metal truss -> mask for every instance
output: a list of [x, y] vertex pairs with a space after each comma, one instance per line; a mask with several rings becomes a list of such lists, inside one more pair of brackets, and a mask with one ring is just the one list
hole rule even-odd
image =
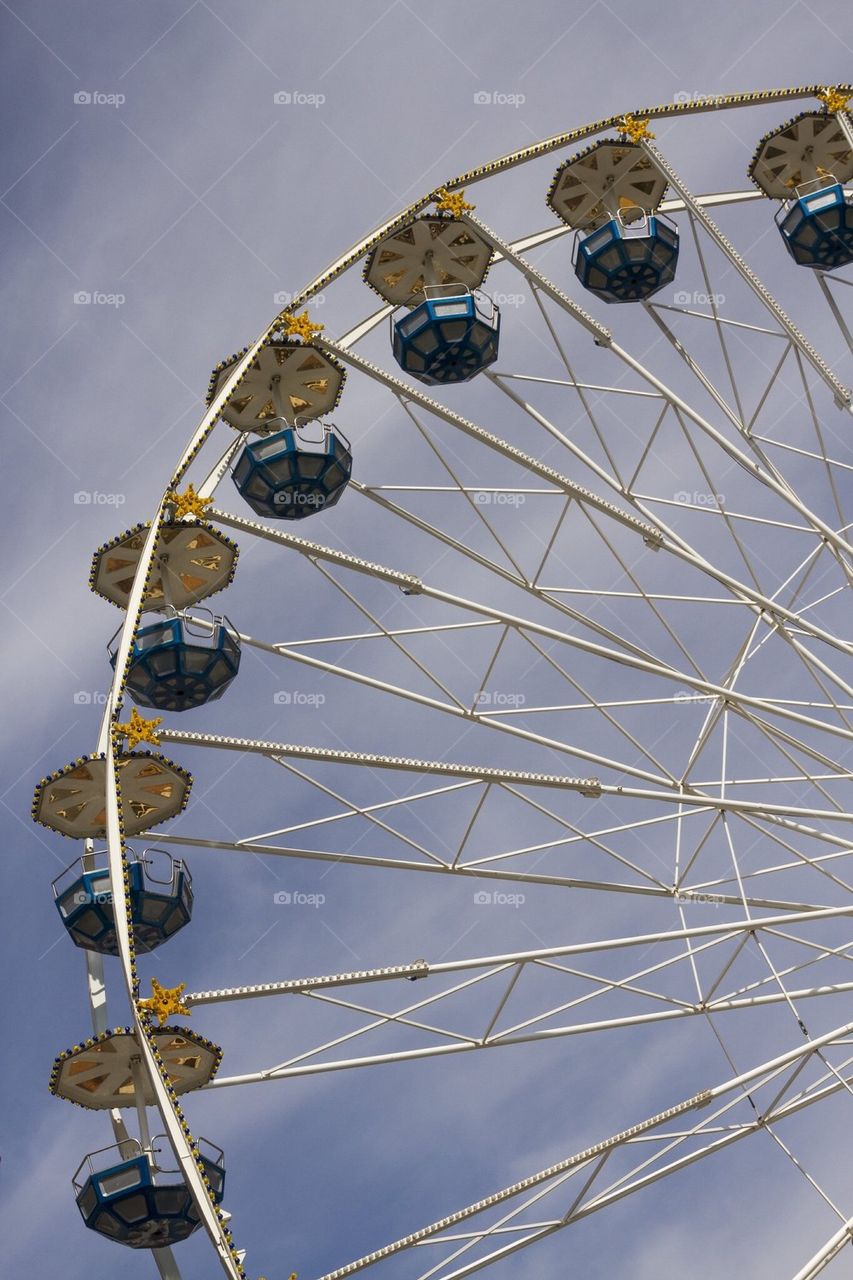
[[[739, 248], [738, 221], [768, 208], [755, 191], [694, 192], [659, 146], [643, 141], [648, 159], [670, 184], [664, 209], [681, 214], [694, 293], [597, 319], [550, 277], [564, 267], [566, 227], [503, 238], [472, 211], [462, 216], [493, 247], [495, 279], [514, 282], [527, 304], [513, 317], [524, 337], [519, 365], [494, 367], [458, 409], [391, 372], [376, 339], [392, 308], [347, 320], [316, 343], [347, 366], [379, 424], [392, 415], [395, 437], [351, 483], [353, 519], [334, 546], [227, 511], [221, 496], [209, 517], [285, 562], [315, 588], [323, 624], [311, 634], [240, 636], [271, 672], [311, 671], [330, 689], [370, 694], [431, 744], [416, 753], [365, 751], [357, 741], [292, 742], [164, 728], [162, 742], [192, 750], [208, 776], [225, 751], [282, 803], [298, 795], [307, 814], [259, 832], [228, 802], [229, 839], [212, 823], [229, 781], [175, 830], [150, 834], [158, 846], [472, 880], [475, 894], [551, 888], [672, 909], [675, 928], [645, 927], [640, 909], [635, 933], [458, 960], [409, 957], [386, 967], [191, 992], [191, 1007], [289, 996], [312, 1015], [282, 1060], [213, 1081], [208, 1092], [252, 1084], [644, 1027], [704, 1020], [733, 1074], [569, 1157], [321, 1277], [338, 1280], [416, 1249], [427, 1252], [419, 1279], [460, 1280], [751, 1135], [764, 1134], [838, 1218], [841, 1227], [794, 1279], [817, 1276], [853, 1237], [849, 1220], [777, 1130], [811, 1104], [852, 1091], [851, 1024], [812, 1034], [802, 1009], [833, 1012], [853, 986], [849, 743], [853, 733], [853, 646], [847, 601], [853, 577], [853, 518], [845, 509], [850, 392], [836, 368], [851, 346], [841, 274], [818, 278], [803, 318], [790, 316]], [[193, 1163], [191, 1143], [153, 1058], [140, 1018], [123, 889], [116, 893], [120, 959], [156, 1101], [224, 1273], [246, 1274]], [[123, 846], [112, 732], [166, 497], [164, 493], [141, 554], [98, 748], [108, 756], [108, 853], [113, 886], [122, 886]], [[264, 340], [276, 330], [276, 319], [251, 345], [215, 398], [170, 478], [167, 492], [191, 474], [202, 497], [215, 496], [243, 442], [220, 439], [219, 413]], [[797, 1039], [796, 1047], [744, 1072], [735, 1070], [726, 1028], [763, 1008]], [[539, 159], [618, 125], [613, 116], [457, 177], [448, 188], [525, 178]], [[341, 257], [293, 301], [293, 310], [347, 279], [377, 241], [429, 205], [432, 192]], [[645, 109], [636, 115], [668, 119], [813, 96], [816, 86]], [[528, 844], [496, 838], [498, 807], [510, 803], [539, 825]], [[103, 966], [91, 958], [87, 977], [95, 1030], [108, 1026]], [[446, 805], [468, 805], [461, 833], [450, 841], [441, 819]], [[155, 1252], [164, 1280], [179, 1275], [172, 1255]], [[418, 462], [408, 475], [392, 464], [406, 448]], [[686, 916], [699, 906], [715, 908], [709, 923]], [[399, 530], [393, 547], [372, 530]], [[116, 1140], [128, 1133], [114, 1113]]]

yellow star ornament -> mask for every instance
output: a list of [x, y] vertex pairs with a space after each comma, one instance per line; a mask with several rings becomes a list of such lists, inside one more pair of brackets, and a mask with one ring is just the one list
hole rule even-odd
[[621, 131], [629, 137], [633, 143], [637, 143], [644, 139], [654, 139], [656, 135], [649, 129], [649, 119], [643, 120], [627, 114], [622, 120], [620, 124]]
[[443, 186], [438, 192], [438, 196], [435, 202], [436, 210], [440, 212], [449, 212], [455, 217], [459, 217], [466, 210], [473, 210], [476, 206], [464, 200], [464, 189], [457, 192], [450, 192]]
[[119, 723], [115, 725], [116, 732], [126, 735], [128, 749], [132, 750], [137, 747], [140, 743], [145, 742], [155, 746], [160, 744], [160, 738], [155, 732], [156, 727], [162, 722], [162, 717], [157, 717], [147, 720], [142, 717], [136, 708], [132, 708], [130, 718], [130, 722], [123, 724]]
[[181, 519], [188, 515], [203, 517], [206, 513], [206, 509], [212, 501], [212, 497], [202, 497], [196, 492], [191, 482], [182, 493], [170, 489], [166, 495], [166, 501], [174, 506], [174, 518]]
[[150, 1011], [159, 1021], [161, 1025], [173, 1014], [180, 1014], [191, 1015], [191, 1010], [181, 999], [181, 994], [185, 988], [186, 983], [181, 983], [170, 989], [164, 987], [153, 977], [151, 981], [152, 991], [152, 997], [138, 1001], [139, 1008]]
[[322, 332], [325, 325], [311, 321], [307, 309], [298, 315], [286, 314], [283, 319], [283, 325], [284, 333], [288, 336], [295, 336], [307, 342], [317, 333]]
[[826, 87], [818, 92], [817, 97], [823, 102], [828, 114], [835, 114], [845, 109], [851, 95], [845, 94], [840, 90], [833, 87]]

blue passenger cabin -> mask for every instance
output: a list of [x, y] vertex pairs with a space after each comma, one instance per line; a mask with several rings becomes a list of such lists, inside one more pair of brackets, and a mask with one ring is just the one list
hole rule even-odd
[[241, 495], [257, 514], [268, 518], [298, 520], [334, 505], [338, 502], [351, 476], [352, 454], [349, 442], [337, 426], [316, 421], [289, 426], [281, 417], [266, 423], [274, 432], [246, 445], [234, 468], [233, 479]]
[[[137, 1149], [137, 1154], [125, 1159], [118, 1159], [120, 1147], [112, 1147], [85, 1157], [73, 1179], [77, 1205], [86, 1226], [110, 1239], [134, 1249], [167, 1247], [184, 1240], [199, 1227], [200, 1218], [189, 1188], [178, 1172], [159, 1170], [150, 1152], [144, 1152], [135, 1139], [121, 1145]], [[209, 1181], [214, 1201], [219, 1204], [223, 1198], [225, 1174], [223, 1153], [206, 1143], [211, 1155], [199, 1154], [203, 1170]], [[99, 1170], [95, 1170], [95, 1158], [107, 1152], [115, 1153], [107, 1158], [116, 1161]]]
[[424, 286], [424, 299], [399, 320], [392, 319], [392, 342], [394, 358], [403, 370], [419, 381], [429, 385], [444, 385], [468, 381], [497, 360], [500, 328], [500, 308], [487, 296], [479, 291], [473, 292], [459, 284], [452, 283], [439, 286]]
[[[137, 630], [125, 686], [136, 704], [165, 711], [179, 712], [198, 707], [221, 697], [238, 673], [241, 653], [239, 636], [227, 618], [210, 616], [210, 622], [194, 620], [183, 614], [172, 611], [172, 615]], [[111, 643], [111, 665], [115, 665], [117, 632]]]
[[[190, 922], [193, 906], [192, 880], [186, 864], [159, 850], [146, 850], [141, 857], [128, 849], [129, 890], [133, 937], [137, 952], [153, 951]], [[55, 903], [63, 924], [76, 946], [107, 955], [117, 955], [117, 945], [113, 898], [105, 850], [76, 859], [53, 883]]]
[[846, 194], [841, 184], [830, 175], [796, 187], [794, 198], [782, 205], [775, 218], [788, 251], [796, 263], [820, 270], [837, 269], [853, 263], [853, 193]]
[[678, 256], [679, 242], [677, 227], [660, 213], [649, 214], [637, 209], [637, 216], [631, 218], [622, 212], [594, 230], [576, 239], [574, 261], [576, 275], [585, 288], [608, 303], [621, 303], [645, 300], [674, 280]]

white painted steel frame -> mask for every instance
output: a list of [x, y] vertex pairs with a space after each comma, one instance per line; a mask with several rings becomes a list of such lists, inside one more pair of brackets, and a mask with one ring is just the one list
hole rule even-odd
[[[792, 605], [787, 606], [712, 566], [662, 523], [642, 496], [633, 493], [584, 454], [578, 459], [597, 473], [626, 509], [589, 491], [449, 410], [422, 392], [395, 379], [354, 352], [352, 347], [388, 315], [387, 307], [377, 312], [336, 342], [321, 344], [361, 371], [389, 386], [408, 409], [414, 405], [463, 430], [486, 447], [496, 450], [555, 488], [554, 492], [577, 502], [605, 519], [611, 519], [639, 534], [649, 548], [661, 548], [717, 581], [732, 594], [724, 601], [755, 613], [750, 643], [760, 646], [771, 632], [783, 635], [815, 676], [818, 671], [848, 697], [853, 691], [826, 662], [804, 647], [798, 636], [826, 644], [848, 657], [853, 645], [825, 631]], [[624, 648], [619, 651], [424, 585], [419, 579], [307, 543], [305, 540], [255, 525], [250, 531], [297, 549], [319, 566], [323, 563], [357, 571], [481, 615], [483, 623], [472, 624], [516, 629], [525, 634], [551, 638], [627, 666], [680, 683], [715, 701], [695, 752], [700, 752], [709, 732], [707, 726], [722, 715], [727, 720], [732, 710], [743, 716], [779, 745], [786, 743], [814, 759], [821, 758], [829, 770], [827, 780], [845, 775], [840, 765], [786, 731], [776, 721], [781, 720], [846, 740], [852, 733], [844, 712], [850, 709], [830, 694], [825, 703], [751, 697], [732, 687], [740, 666], [735, 669], [728, 685], [716, 685], [699, 675], [656, 662], [617, 635]], [[846, 1086], [838, 1072], [848, 1067], [828, 1071], [828, 1083], [812, 1087], [781, 1105], [793, 1081], [787, 1082], [760, 1120], [742, 1124], [722, 1138], [710, 1136], [705, 1148], [645, 1174], [642, 1161], [633, 1174], [590, 1198], [589, 1193], [612, 1149], [637, 1144], [657, 1127], [748, 1084], [757, 1086], [775, 1079], [784, 1068], [819, 1054], [853, 1034], [852, 1023], [688, 1101], [544, 1173], [380, 1252], [385, 1255], [425, 1241], [492, 1205], [539, 1184], [597, 1161], [590, 1177], [566, 1214], [546, 1223], [521, 1228], [524, 1239], [513, 1239], [486, 1258], [444, 1273], [445, 1278], [461, 1277], [692, 1161]], [[803, 523], [795, 527], [808, 532], [810, 529], [829, 547], [850, 580], [850, 558], [853, 556], [846, 528], [835, 529], [811, 511], [778, 479], [773, 469], [753, 461], [748, 453], [738, 449], [691, 406], [685, 402], [617, 344], [605, 328], [534, 269], [522, 255], [539, 246], [566, 234], [566, 228], [552, 228], [509, 245], [472, 217], [470, 223], [496, 247], [498, 260], [506, 260], [522, 272], [538, 298], [540, 293], [582, 325], [602, 345], [606, 347], [653, 389], [642, 392], [621, 387], [602, 387], [566, 379], [581, 395], [614, 393], [655, 397], [697, 427], [778, 497], [789, 504]], [[674, 816], [680, 827], [688, 806], [696, 813], [736, 814], [744, 820], [776, 823], [782, 829], [820, 838], [837, 850], [825, 858], [843, 857], [851, 851], [844, 839], [807, 825], [803, 820], [850, 821], [850, 814], [838, 806], [823, 809], [733, 798], [726, 788], [717, 796], [675, 785], [675, 780], [622, 762], [622, 769], [658, 785], [655, 791], [599, 783], [596, 779], [533, 779], [530, 774], [442, 765], [440, 762], [403, 762], [389, 759], [361, 757], [369, 766], [446, 774], [466, 779], [458, 785], [559, 786], [576, 790], [589, 798], [598, 795], [664, 800], [678, 807]], [[286, 992], [306, 995], [342, 985], [455, 972], [458, 969], [496, 965], [516, 976], [524, 966], [556, 957], [642, 943], [684, 941], [691, 962], [698, 950], [741, 933], [743, 942], [763, 932], [773, 935], [793, 925], [810, 925], [821, 920], [852, 914], [848, 907], [823, 909], [809, 902], [800, 905], [750, 897], [742, 891], [734, 895], [720, 895], [724, 901], [745, 906], [747, 910], [765, 908], [788, 913], [760, 919], [700, 927], [656, 935], [554, 949], [551, 952], [515, 954], [426, 967], [422, 961], [389, 974], [388, 972], [278, 983], [262, 991], [196, 993], [191, 999], [198, 1003]], [[111, 786], [107, 793], [109, 868], [116, 898], [116, 922], [124, 981], [133, 1004], [129, 946], [119, 830], [120, 790], [115, 769], [111, 728], [122, 699], [122, 672], [140, 620], [144, 581], [164, 513], [164, 501], [161, 502], [144, 544], [120, 641], [116, 673], [105, 714], [98, 748], [106, 753]], [[665, 202], [665, 209], [688, 211], [693, 224], [699, 224], [762, 301], [797, 356], [808, 362], [847, 410], [851, 396], [715, 225], [707, 210], [762, 198], [755, 192], [728, 192], [694, 198], [656, 147], [644, 143], [652, 160], [666, 175], [679, 198]], [[184, 1170], [225, 1274], [238, 1275], [222, 1226], [202, 1184], [189, 1147], [153, 1059], [134, 1002], [136, 1024], [142, 1048], [141, 1066], [148, 1076], [181, 1169]], [[163, 735], [168, 740], [258, 752], [280, 763], [295, 757], [343, 761], [354, 754], [172, 732]], [[618, 116], [561, 136], [505, 158], [487, 171], [474, 170], [448, 184], [452, 190], [574, 143], [618, 124]], [[354, 861], [450, 874], [496, 875], [501, 879], [575, 885], [577, 880], [446, 863], [439, 859], [404, 864], [391, 858], [351, 858]], [[167, 487], [177, 485], [210, 433], [223, 404], [272, 325], [254, 343], [205, 415]], [[814, 89], [775, 91], [741, 102], [733, 97], [644, 110], [634, 113], [655, 118], [706, 112], [750, 104], [812, 97]], [[386, 232], [429, 204], [429, 194], [353, 249], [295, 298], [292, 310], [310, 301], [311, 297], [355, 262]], [[444, 710], [473, 717], [469, 709], [418, 697], [413, 693], [312, 658], [301, 651], [299, 644], [268, 647], [305, 663]], [[340, 854], [265, 846], [262, 837], [232, 843], [186, 837], [157, 837], [160, 842], [191, 843], [209, 847], [269, 852], [281, 856], [340, 858]], [[90, 1006], [96, 1031], [107, 1026], [103, 965], [98, 957], [87, 957]], [[505, 384], [524, 375], [493, 374], [493, 382], [523, 410], [572, 451], [573, 443], [531, 405], [515, 394]], [[796, 1280], [814, 1276], [835, 1256], [852, 1234], [849, 1221], [798, 1275]], [[199, 489], [204, 495], [212, 495], [241, 445], [239, 439], [229, 446]], [[416, 519], [381, 494], [380, 489], [358, 486], [368, 499], [378, 502], [440, 538], [442, 532]], [[805, 988], [794, 993], [782, 987], [772, 995], [743, 995], [745, 1005], [763, 1000], [792, 1000], [817, 995], [820, 988]], [[574, 613], [558, 598], [562, 588], [544, 589], [533, 582], [520, 584], [537, 598], [565, 613]], [[460, 1253], [472, 1244], [516, 1229], [493, 1223], [486, 1231], [457, 1237], [466, 1240]], [[169, 1251], [154, 1253], [162, 1276], [170, 1280], [179, 1274]], [[820, 281], [832, 314], [849, 342], [849, 331], [825, 282]], [[831, 724], [794, 706], [827, 709], [840, 714], [841, 724]], [[324, 1280], [337, 1280], [378, 1259], [375, 1254], [328, 1275]], [[619, 886], [621, 891], [673, 894], [671, 886]], [[254, 524], [222, 513], [215, 513], [220, 522], [247, 529]], [[566, 745], [523, 730], [521, 736], [565, 750]], [[475, 717], [493, 728], [510, 728], [498, 715]], [[120, 1113], [112, 1113], [117, 1140], [128, 1137]], [[492, 571], [514, 579], [516, 576], [481, 556], [479, 562]], [[722, 337], [726, 326], [734, 323], [715, 314], [709, 317]], [[731, 527], [731, 519], [754, 519], [748, 512], [723, 515]], [[381, 626], [371, 634], [399, 638], [403, 631], [385, 631]], [[614, 762], [575, 749], [574, 754], [604, 763]], [[745, 443], [752, 453], [757, 438], [746, 432]], [[853, 142], [849, 122], [843, 112], [838, 117]], [[711, 1134], [713, 1130], [700, 1123], [692, 1132]], [[489, 1026], [490, 1034], [504, 1002], [498, 1006]], [[849, 990], [849, 983], [833, 985], [832, 991]], [[681, 888], [677, 891], [687, 898], [697, 891]], [[379, 1055], [375, 1060], [393, 1060], [401, 1055]], [[674, 1135], [671, 1145], [684, 1142], [684, 1135]], [[589, 704], [602, 714], [608, 704]], [[652, 315], [666, 308], [649, 306]], [[775, 727], [762, 718], [771, 714]], [[638, 592], [647, 602], [655, 598]], [[806, 859], [815, 866], [822, 860]], [[834, 948], [846, 956], [846, 948]], [[759, 626], [765, 631], [757, 640]], [[787, 847], [779, 835], [780, 847]]]

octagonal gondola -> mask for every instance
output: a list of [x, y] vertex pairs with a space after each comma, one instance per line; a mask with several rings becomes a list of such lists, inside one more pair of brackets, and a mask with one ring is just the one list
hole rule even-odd
[[840, 183], [834, 180], [832, 174], [796, 188], [793, 199], [784, 203], [776, 214], [776, 221], [789, 254], [797, 264], [820, 270], [838, 269], [853, 263], [853, 193], [846, 193]]
[[464, 219], [441, 212], [421, 217], [385, 237], [368, 255], [363, 279], [388, 303], [409, 309], [406, 316], [391, 319], [392, 350], [398, 364], [414, 378], [429, 385], [444, 385], [467, 381], [494, 362], [498, 351], [500, 320], [497, 304], [479, 290], [493, 258], [492, 246]]
[[[221, 697], [238, 673], [241, 653], [239, 635], [226, 617], [199, 611], [207, 617], [191, 616], [170, 610], [166, 618], [137, 630], [126, 678], [126, 689], [137, 704], [162, 710], [179, 712], [198, 707]], [[110, 662], [115, 665], [119, 630], [110, 643]]]
[[647, 300], [675, 278], [678, 255], [678, 231], [674, 224], [661, 213], [647, 215], [640, 209], [633, 218], [626, 217], [624, 211], [587, 235], [579, 236], [575, 241], [574, 264], [576, 275], [585, 288], [609, 303], [622, 303]]
[[[163, 944], [191, 920], [193, 906], [192, 882], [188, 867], [182, 860], [175, 860], [162, 850], [147, 849], [139, 856], [128, 847], [129, 892], [133, 938], [137, 952], [149, 952]], [[53, 882], [55, 903], [64, 927], [75, 944], [83, 949], [109, 955], [118, 954], [112, 889], [104, 850], [85, 855], [71, 863]]]
[[275, 422], [279, 429], [272, 434], [246, 444], [234, 468], [233, 479], [241, 495], [256, 513], [267, 518], [297, 520], [332, 506], [338, 502], [350, 478], [352, 467], [352, 455], [349, 441], [334, 424], [318, 422], [289, 424], [282, 417]]
[[479, 291], [473, 292], [456, 284], [423, 287], [423, 300], [402, 318], [392, 322], [392, 346], [395, 359], [406, 372], [427, 385], [442, 385], [468, 381], [497, 359], [500, 329], [500, 309], [488, 296]]
[[783, 202], [775, 218], [787, 251], [796, 263], [818, 270], [836, 269], [853, 263], [853, 194], [844, 191], [853, 178], [853, 148], [836, 114], [826, 110], [804, 112], [764, 136], [759, 142], [748, 169], [750, 178], [765, 195]]
[[[78, 1208], [86, 1226], [111, 1240], [135, 1249], [167, 1247], [184, 1240], [198, 1228], [201, 1220], [189, 1187], [179, 1172], [161, 1168], [155, 1161], [156, 1151], [143, 1149], [138, 1141], [131, 1139], [86, 1156], [72, 1178]], [[213, 1200], [218, 1205], [223, 1198], [225, 1174], [224, 1158], [221, 1150], [200, 1138], [199, 1143], [199, 1161], [209, 1183]]]
[[584, 287], [608, 303], [644, 301], [674, 279], [680, 245], [676, 225], [658, 212], [668, 182], [641, 145], [626, 138], [600, 140], [565, 161], [555, 173], [545, 202], [576, 234], [573, 256], [575, 273]]

